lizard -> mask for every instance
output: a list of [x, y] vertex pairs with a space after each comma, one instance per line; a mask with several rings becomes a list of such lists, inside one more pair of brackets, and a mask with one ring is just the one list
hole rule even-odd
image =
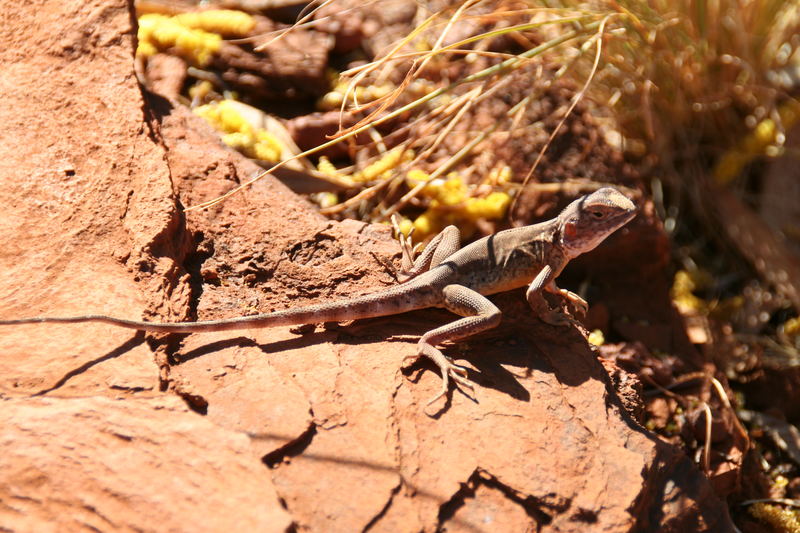
[[542, 321], [555, 326], [568, 326], [575, 323], [574, 319], [549, 305], [544, 296], [544, 292], [560, 295], [584, 314], [588, 309], [588, 303], [575, 293], [556, 287], [555, 280], [570, 260], [593, 249], [636, 215], [637, 207], [628, 197], [611, 187], [604, 187], [571, 202], [555, 218], [542, 222], [501, 231], [461, 247], [457, 226], [449, 226], [434, 237], [416, 258], [410, 240], [400, 235], [402, 262], [400, 283], [386, 289], [351, 298], [260, 314], [215, 320], [179, 322], [153, 322], [102, 315], [87, 315], [67, 317], [35, 317], [0, 321], [0, 326], [39, 323], [103, 323], [134, 330], [164, 333], [199, 333], [330, 322], [339, 322], [385, 316], [431, 307], [445, 308], [461, 318], [423, 333], [417, 344], [417, 355], [429, 357], [438, 367], [442, 378], [441, 390], [427, 404], [433, 403], [448, 392], [450, 380], [474, 392], [474, 385], [467, 377], [467, 370], [442, 353], [436, 346], [448, 341], [456, 341], [497, 326], [501, 319], [501, 310], [485, 296], [526, 286], [526, 300]]

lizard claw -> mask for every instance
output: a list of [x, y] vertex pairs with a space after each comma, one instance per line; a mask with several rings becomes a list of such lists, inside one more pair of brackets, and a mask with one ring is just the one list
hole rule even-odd
[[571, 291], [564, 289], [559, 289], [560, 294], [571, 304], [575, 307], [582, 316], [586, 316], [588, 312], [588, 304], [583, 298]]

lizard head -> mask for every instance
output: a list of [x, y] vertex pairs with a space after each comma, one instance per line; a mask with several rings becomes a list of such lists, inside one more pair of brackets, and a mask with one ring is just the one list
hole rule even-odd
[[560, 243], [567, 254], [572, 258], [593, 249], [611, 234], [629, 221], [636, 215], [637, 207], [630, 199], [612, 187], [603, 187], [574, 201], [565, 208], [558, 217]]

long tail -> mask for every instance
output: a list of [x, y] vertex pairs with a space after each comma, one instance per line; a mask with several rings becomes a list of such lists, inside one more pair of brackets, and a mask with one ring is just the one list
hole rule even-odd
[[440, 299], [433, 288], [404, 284], [379, 292], [349, 299], [256, 315], [226, 319], [190, 322], [163, 323], [124, 319], [103, 315], [88, 315], [69, 317], [36, 317], [7, 320], [0, 320], [0, 326], [40, 323], [105, 323], [124, 328], [145, 331], [169, 333], [188, 333], [224, 331], [314, 323], [342, 321], [391, 315], [432, 306]]

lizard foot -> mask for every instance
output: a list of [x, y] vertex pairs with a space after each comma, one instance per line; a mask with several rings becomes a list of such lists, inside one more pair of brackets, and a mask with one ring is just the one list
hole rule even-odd
[[563, 298], [567, 300], [570, 304], [574, 306], [579, 313], [580, 314], [585, 317], [588, 311], [588, 304], [585, 300], [575, 293], [565, 289], [558, 289]]
[[448, 361], [447, 365], [443, 367], [440, 364], [442, 379], [442, 387], [439, 393], [433, 396], [425, 405], [428, 406], [447, 394], [449, 387], [449, 378], [452, 378], [455, 383], [460, 386], [470, 390], [474, 394], [475, 384], [467, 378], [467, 369]]
[[426, 404], [428, 406], [447, 394], [451, 377], [457, 385], [470, 390], [473, 394], [475, 389], [475, 384], [467, 378], [467, 369], [454, 363], [439, 350], [429, 344], [420, 343], [420, 354], [427, 356], [435, 362], [440, 369], [442, 378], [442, 386], [439, 393], [432, 397]]

